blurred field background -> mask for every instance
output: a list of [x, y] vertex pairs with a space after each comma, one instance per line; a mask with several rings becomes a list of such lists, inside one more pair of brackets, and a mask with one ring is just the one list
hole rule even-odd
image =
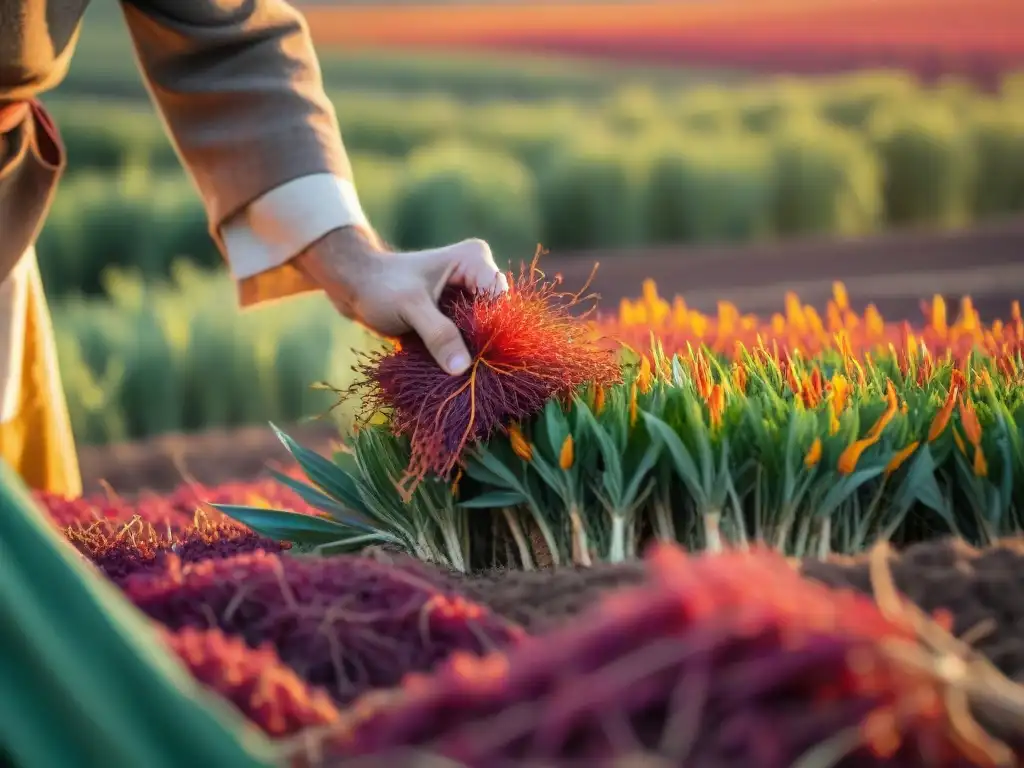
[[[1024, 5], [1014, 0], [812, 0], [652, 3], [318, 3], [306, 7], [364, 204], [380, 232], [401, 248], [429, 247], [471, 236], [488, 238], [499, 258], [519, 262], [543, 242], [554, 258], [615, 248], [620, 259], [632, 249], [664, 247], [683, 265], [691, 248], [871, 236], [895, 230], [961, 231], [1024, 212], [1024, 74]], [[314, 297], [242, 315], [207, 231], [202, 209], [146, 96], [115, 3], [93, 4], [68, 80], [46, 99], [61, 125], [71, 161], [68, 174], [38, 245], [45, 284], [51, 299], [76, 437], [84, 444], [101, 444], [172, 432], [275, 421], [286, 423], [327, 410], [333, 400], [307, 386], [318, 379], [344, 384], [355, 348], [373, 342]]]

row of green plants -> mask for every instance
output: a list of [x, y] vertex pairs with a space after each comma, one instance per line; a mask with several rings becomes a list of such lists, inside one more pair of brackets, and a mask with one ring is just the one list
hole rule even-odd
[[265, 423], [268, 418], [287, 424], [328, 413], [333, 400], [323, 392], [311, 389], [311, 383], [325, 379], [346, 381], [357, 353], [379, 343], [358, 326], [343, 321], [322, 297], [297, 298], [281, 305], [244, 312], [237, 310], [233, 286], [225, 276], [211, 277], [187, 262], [178, 262], [170, 284], [148, 284], [137, 275], [115, 271], [107, 273], [105, 286], [111, 298], [67, 299], [54, 305], [54, 322], [58, 352], [74, 434], [81, 444], [101, 444], [174, 432]]
[[624, 381], [609, 388], [584, 388], [566, 405], [554, 399], [535, 417], [468, 449], [458, 474], [446, 480], [430, 475], [408, 495], [395, 486], [410, 463], [410, 440], [392, 432], [386, 414], [351, 435], [344, 450], [327, 459], [279, 434], [306, 474], [307, 482], [281, 477], [323, 516], [241, 507], [223, 507], [224, 511], [260, 532], [324, 554], [351, 552], [370, 545], [393, 547], [461, 571], [497, 565], [528, 569], [553, 564], [587, 565], [633, 559], [653, 540], [680, 542], [693, 551], [766, 544], [795, 557], [861, 553], [880, 540], [904, 544], [951, 533], [979, 546], [1021, 532], [1024, 521], [1024, 398], [1018, 384], [1002, 376], [991, 358], [973, 354], [964, 365], [940, 364], [924, 376], [911, 358], [882, 357], [863, 365], [854, 380], [842, 375], [850, 364], [836, 352], [813, 360], [790, 359], [796, 378], [833, 380], [826, 397], [808, 405], [790, 387], [782, 365], [767, 349], [745, 351], [733, 364], [702, 351], [667, 359], [656, 347], [644, 363], [626, 362]]
[[[549, 143], [568, 130], [574, 137], [603, 126], [628, 134], [665, 122], [696, 132], [750, 131], [763, 134], [783, 124], [795, 114], [815, 113], [831, 124], [859, 131], [866, 130], [878, 109], [922, 98], [956, 110], [979, 107], [990, 100], [1022, 105], [1021, 75], [1008, 74], [997, 94], [981, 94], [967, 83], [949, 79], [925, 88], [906, 73], [878, 71], [827, 77], [756, 79], [731, 83], [687, 82], [686, 74], [678, 74], [672, 87], [659, 86], [653, 75], [647, 83], [612, 84], [595, 99], [568, 89], [543, 98], [524, 100], [497, 82], [484, 101], [462, 98], [429, 79], [410, 93], [384, 88], [337, 88], [331, 92], [347, 145], [352, 151], [401, 158], [420, 146], [455, 137], [506, 146], [536, 165], [546, 158], [529, 151], [534, 145]], [[61, 90], [47, 103], [61, 123], [74, 170], [115, 170], [133, 162], [166, 169], [177, 167], [177, 160], [149, 103], [134, 99], [89, 99], [88, 104]], [[475, 68], [476, 77], [489, 70]]]
[[[360, 191], [372, 220], [388, 240], [403, 248], [431, 247], [472, 235], [488, 238], [501, 258], [517, 259], [540, 243], [556, 251], [655, 244], [737, 242], [810, 234], [858, 235], [894, 226], [952, 227], [1024, 209], [1024, 98], [1010, 85], [1002, 97], [984, 97], [956, 83], [927, 91], [898, 75], [862, 75], [833, 81], [782, 82], [743, 89], [707, 88], [668, 98], [651, 89], [626, 89], [598, 106], [574, 102], [468, 105], [437, 96], [404, 101], [363, 96], [339, 99], [339, 110]], [[64, 118], [72, 167], [40, 242], [45, 282], [51, 294], [101, 293], [101, 273], [109, 266], [138, 266], [147, 279], [167, 277], [170, 264], [183, 255], [210, 269], [222, 263], [207, 235], [203, 211], [154, 117], [131, 108], [121, 120], [83, 118], [69, 112]]]

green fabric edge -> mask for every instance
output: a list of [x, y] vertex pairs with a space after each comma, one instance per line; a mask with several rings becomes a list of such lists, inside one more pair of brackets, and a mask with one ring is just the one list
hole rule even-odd
[[15, 768], [190, 768], [205, 766], [224, 768], [268, 768], [276, 764], [274, 745], [228, 703], [206, 691], [165, 647], [147, 618], [62, 538], [8, 464], [0, 458], [0, 754]]

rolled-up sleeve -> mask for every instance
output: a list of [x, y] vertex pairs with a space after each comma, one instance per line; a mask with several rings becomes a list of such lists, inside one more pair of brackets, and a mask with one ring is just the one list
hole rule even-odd
[[124, 12], [146, 82], [177, 149], [203, 200], [213, 236], [239, 283], [240, 301], [246, 306], [315, 288], [288, 261], [334, 228], [367, 224], [353, 184], [351, 167], [343, 145], [335, 112], [325, 93], [319, 66], [307, 27], [300, 13], [284, 0], [123, 0]]
[[227, 220], [222, 227], [220, 234], [228, 264], [239, 287], [239, 300], [243, 308], [315, 289], [304, 274], [290, 264], [291, 259], [328, 233], [342, 227], [353, 226], [369, 229], [369, 224], [359, 201], [354, 184], [350, 180], [330, 174], [315, 174], [290, 181], [270, 191]]

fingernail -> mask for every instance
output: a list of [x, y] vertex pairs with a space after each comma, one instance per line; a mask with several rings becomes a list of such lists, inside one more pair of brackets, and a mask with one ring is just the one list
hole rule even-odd
[[448, 358], [447, 363], [448, 371], [452, 374], [461, 374], [469, 367], [470, 363], [469, 357], [465, 354], [460, 352], [454, 354]]

